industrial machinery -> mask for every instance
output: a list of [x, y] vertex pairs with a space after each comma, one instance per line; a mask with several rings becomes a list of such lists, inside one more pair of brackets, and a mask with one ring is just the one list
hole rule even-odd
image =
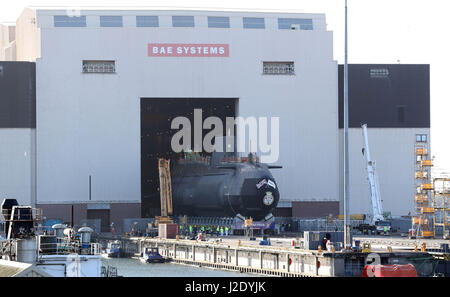
[[364, 142], [364, 147], [362, 150], [362, 152], [365, 157], [367, 169], [369, 187], [371, 207], [372, 207], [372, 214], [369, 219], [367, 226], [359, 226], [359, 228], [365, 228], [372, 231], [376, 231], [376, 234], [382, 233], [386, 233], [391, 231], [391, 223], [385, 220], [383, 214], [383, 210], [381, 197], [379, 187], [379, 183], [377, 174], [375, 161], [371, 157], [368, 138], [367, 128], [367, 124], [363, 124], [362, 127]]
[[368, 242], [363, 242], [361, 248], [361, 252], [366, 253], [370, 253], [372, 251], [371, 244]]
[[29, 206], [23, 206], [19, 205], [16, 199], [4, 199], [2, 203], [1, 208], [2, 217], [5, 222], [5, 231], [7, 239], [22, 238], [30, 238], [35, 236], [35, 222], [40, 221], [42, 217], [41, 213], [41, 209], [36, 209]]

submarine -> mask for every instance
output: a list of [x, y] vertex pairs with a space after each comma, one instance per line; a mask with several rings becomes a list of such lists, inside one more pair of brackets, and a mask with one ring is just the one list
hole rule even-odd
[[256, 221], [267, 220], [273, 217], [272, 213], [279, 201], [280, 195], [278, 186], [269, 169], [278, 169], [282, 166], [270, 166], [260, 162], [256, 156], [250, 153], [248, 157], [238, 158], [227, 153], [213, 152], [211, 157], [203, 157], [193, 153], [187, 153], [184, 158], [171, 161], [171, 169], [173, 215], [180, 215], [206, 217], [230, 217], [251, 218]]

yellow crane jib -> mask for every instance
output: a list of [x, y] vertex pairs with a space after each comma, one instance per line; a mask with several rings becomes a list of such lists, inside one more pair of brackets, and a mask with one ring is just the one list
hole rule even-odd
[[170, 160], [166, 160], [161, 157], [158, 161], [160, 184], [161, 211], [161, 217], [167, 217], [173, 215], [172, 200], [172, 189], [171, 185], [170, 164]]

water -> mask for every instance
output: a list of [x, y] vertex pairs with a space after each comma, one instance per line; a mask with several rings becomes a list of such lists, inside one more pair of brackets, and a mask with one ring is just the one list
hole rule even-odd
[[108, 265], [117, 267], [118, 276], [131, 277], [208, 277], [250, 277], [254, 275], [230, 271], [226, 271], [207, 268], [202, 268], [194, 266], [166, 263], [141, 263], [138, 259], [122, 258], [102, 258], [102, 265], [106, 266]]

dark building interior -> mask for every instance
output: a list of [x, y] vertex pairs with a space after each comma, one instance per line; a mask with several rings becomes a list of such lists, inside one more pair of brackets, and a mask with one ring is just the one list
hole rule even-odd
[[[175, 159], [180, 158], [180, 154], [173, 152], [171, 148], [171, 142], [172, 136], [179, 130], [171, 129], [171, 123], [174, 118], [181, 116], [188, 118], [191, 124], [191, 143], [194, 144], [194, 109], [201, 109], [203, 122], [207, 117], [214, 116], [218, 117], [222, 120], [222, 124], [226, 122], [226, 117], [236, 117], [237, 98], [141, 98], [141, 204], [142, 217], [152, 217], [160, 214], [159, 174], [158, 167], [158, 158]], [[202, 129], [202, 139], [210, 130]], [[207, 156], [211, 154], [204, 152], [200, 155]]]

